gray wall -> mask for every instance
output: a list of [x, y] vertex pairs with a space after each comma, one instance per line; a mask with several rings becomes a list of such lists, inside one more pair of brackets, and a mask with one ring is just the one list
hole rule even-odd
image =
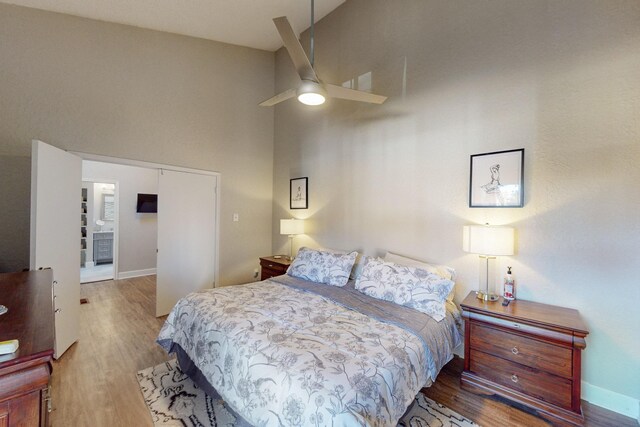
[[[83, 180], [91, 180], [99, 182], [106, 182], [117, 181], [118, 187], [119, 214], [118, 219], [118, 273], [123, 273], [156, 268], [157, 230], [157, 214], [136, 214], [137, 193], [158, 194], [158, 171], [152, 169], [90, 161], [83, 161]], [[93, 213], [94, 220], [99, 218], [101, 213], [95, 209]], [[104, 225], [103, 230], [113, 228], [113, 223]], [[98, 200], [94, 206], [101, 206], [101, 192]]]
[[[369, 255], [382, 255], [387, 250], [451, 265], [460, 273], [455, 299], [459, 302], [478, 285], [478, 257], [461, 251], [462, 226], [475, 223], [512, 224], [518, 231], [518, 254], [500, 259], [500, 273], [512, 264], [520, 298], [579, 309], [590, 331], [584, 356], [583, 379], [591, 384], [636, 399], [640, 398], [640, 342], [638, 338], [640, 289], [637, 274], [640, 269], [640, 109], [640, 1], [594, 1], [416, 1], [350, 0], [321, 21], [316, 30], [316, 66], [321, 79], [337, 84], [372, 70], [374, 90], [391, 98], [380, 107], [335, 100], [314, 110], [292, 100], [275, 107], [273, 252], [288, 253], [287, 237], [278, 234], [277, 220], [291, 216], [309, 217], [309, 235], [296, 238], [297, 244], [360, 250]], [[525, 173], [526, 206], [521, 209], [472, 209], [468, 207], [469, 155], [522, 147], [526, 149]], [[306, 211], [288, 211], [289, 178], [308, 176], [310, 208]], [[282, 90], [295, 84], [294, 69], [282, 48], [276, 55], [276, 90]], [[587, 387], [586, 395], [599, 390]]]
[[19, 271], [25, 268], [29, 268], [30, 254], [29, 250], [30, 234], [30, 197], [31, 165], [29, 157], [7, 156], [0, 155], [0, 273], [15, 271]]
[[[36, 138], [63, 149], [217, 171], [221, 173], [221, 216], [220, 285], [233, 284], [249, 281], [260, 257], [271, 252], [273, 125], [273, 109], [258, 107], [258, 102], [272, 95], [274, 83], [274, 54], [267, 52], [199, 39], [0, 4], [0, 154], [30, 156], [30, 140]], [[234, 211], [240, 214], [240, 222], [231, 222]]]

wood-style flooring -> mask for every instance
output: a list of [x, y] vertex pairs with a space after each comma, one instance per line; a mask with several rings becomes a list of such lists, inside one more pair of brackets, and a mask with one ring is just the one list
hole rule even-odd
[[[54, 427], [115, 426], [127, 427], [152, 426], [150, 415], [143, 400], [136, 378], [137, 371], [160, 363], [170, 358], [154, 341], [165, 319], [155, 317], [155, 275], [132, 279], [85, 284], [81, 286], [81, 297], [89, 300], [88, 304], [81, 305], [80, 338], [58, 361], [54, 362], [52, 383], [53, 399], [52, 423]], [[424, 391], [428, 396], [485, 427], [526, 427], [549, 426], [544, 420], [497, 399], [480, 396], [460, 389], [459, 381], [462, 365], [460, 359], [455, 359], [443, 369], [434, 385]], [[587, 426], [638, 427], [637, 421], [582, 401]]]
[[154, 342], [165, 318], [155, 318], [155, 275], [131, 279], [90, 283], [81, 285], [81, 297], [88, 299], [89, 303], [80, 305], [80, 330], [79, 339], [53, 366], [52, 386], [53, 396], [52, 426], [57, 427], [114, 427], [153, 426], [149, 412], [145, 404], [135, 374], [140, 370], [168, 360], [168, 355]]

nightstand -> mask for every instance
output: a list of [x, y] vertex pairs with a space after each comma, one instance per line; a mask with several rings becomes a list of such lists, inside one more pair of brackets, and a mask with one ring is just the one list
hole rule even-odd
[[542, 417], [553, 421], [558, 419], [577, 425], [582, 425], [583, 421], [580, 399], [581, 375], [581, 352], [586, 346], [585, 338], [588, 332], [577, 310], [520, 300], [513, 301], [506, 307], [501, 305], [502, 299], [491, 303], [477, 299], [475, 292], [471, 292], [461, 304], [465, 326], [465, 357], [461, 383], [464, 388], [485, 394], [496, 394], [534, 409]]
[[274, 256], [270, 256], [266, 257], [260, 257], [261, 273], [261, 280], [265, 280], [275, 276], [277, 276], [285, 274], [291, 262], [287, 257], [283, 256], [279, 258], [274, 258]]

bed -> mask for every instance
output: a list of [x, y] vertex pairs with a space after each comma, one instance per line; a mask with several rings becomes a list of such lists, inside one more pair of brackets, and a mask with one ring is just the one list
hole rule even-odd
[[357, 290], [351, 280], [343, 287], [331, 286], [285, 275], [252, 284], [207, 290], [191, 294], [179, 301], [171, 312], [158, 337], [158, 342], [166, 351], [176, 353], [182, 369], [206, 392], [220, 395], [247, 425], [264, 426], [324, 425], [339, 426], [395, 426], [422, 387], [430, 386], [440, 370], [453, 356], [453, 349], [461, 343], [460, 316], [453, 302], [446, 302], [446, 316], [438, 322], [428, 315], [394, 303], [373, 298]]

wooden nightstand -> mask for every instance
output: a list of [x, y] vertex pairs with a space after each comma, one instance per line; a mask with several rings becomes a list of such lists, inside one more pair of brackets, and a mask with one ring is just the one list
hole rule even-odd
[[272, 255], [267, 257], [260, 257], [261, 273], [261, 280], [265, 280], [275, 276], [277, 276], [285, 274], [291, 262], [287, 257], [283, 256], [280, 258], [274, 258]]
[[581, 352], [586, 346], [585, 338], [588, 332], [577, 310], [520, 300], [513, 301], [506, 307], [501, 305], [502, 299], [495, 302], [487, 302], [477, 299], [475, 292], [471, 292], [461, 304], [465, 326], [465, 364], [461, 379], [462, 387], [485, 394], [497, 394], [536, 410], [539, 415], [550, 420], [563, 420], [572, 424], [581, 425], [583, 421], [580, 399], [581, 375]]

